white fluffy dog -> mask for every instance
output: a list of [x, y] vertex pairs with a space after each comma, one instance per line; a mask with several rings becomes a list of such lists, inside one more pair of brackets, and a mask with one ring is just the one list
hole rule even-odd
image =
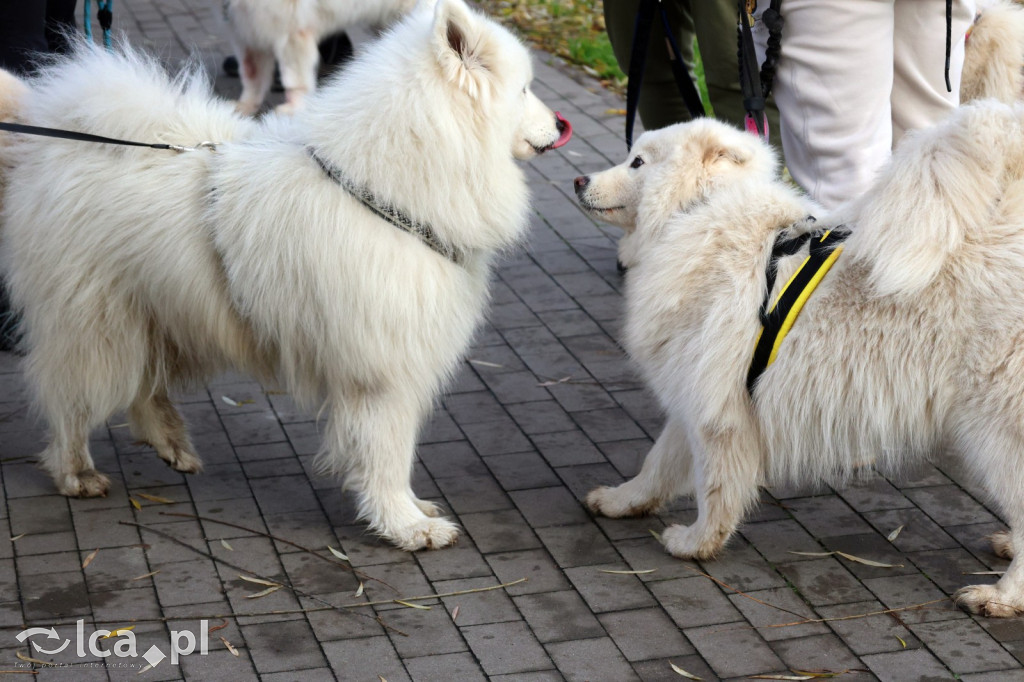
[[1011, 0], [981, 0], [978, 4], [978, 12], [967, 38], [960, 92], [961, 102], [985, 98], [995, 98], [1007, 103], [1012, 103], [1024, 96], [1024, 22], [1024, 7]]
[[243, 89], [237, 104], [239, 112], [252, 115], [259, 111], [272, 84], [276, 59], [287, 101], [277, 108], [281, 113], [293, 113], [301, 108], [304, 97], [316, 88], [317, 67], [319, 62], [318, 42], [328, 35], [358, 26], [378, 28], [389, 25], [412, 9], [417, 0], [224, 0], [224, 14], [233, 48], [239, 61], [239, 72]]
[[[614, 518], [651, 512], [679, 495], [695, 494], [699, 516], [692, 526], [672, 525], [661, 534], [668, 551], [679, 557], [709, 558], [719, 552], [757, 498], [759, 484], [823, 479], [839, 483], [873, 460], [886, 469], [947, 447], [961, 453], [1010, 520], [1011, 532], [997, 536], [997, 551], [1024, 547], [1024, 259], [1024, 110], [990, 102], [962, 108], [945, 124], [907, 138], [866, 199], [844, 211], [850, 234], [836, 263], [813, 294], [750, 395], [745, 381], [760, 328], [758, 311], [766, 292], [766, 268], [776, 237], [839, 221], [806, 221], [817, 209], [778, 177], [774, 153], [755, 137], [708, 119], [643, 134], [623, 165], [575, 181], [580, 202], [591, 214], [624, 227], [627, 314], [624, 343], [667, 413], [667, 424], [635, 478], [616, 487], [597, 487], [586, 498], [591, 510]], [[1024, 563], [1017, 558], [997, 584], [965, 587], [957, 599], [972, 611], [1007, 617], [1024, 609]], [[804, 259], [803, 253], [781, 258], [771, 301]]]
[[511, 33], [456, 0], [440, 0], [435, 9], [421, 7], [358, 59], [295, 118], [246, 119], [212, 97], [202, 72], [190, 71], [170, 80], [154, 61], [127, 50], [115, 54], [85, 47], [32, 82], [22, 117], [34, 124], [134, 140], [182, 143], [217, 140], [217, 149], [180, 153], [24, 136], [9, 148], [13, 159], [4, 211], [2, 260], [14, 302], [24, 313], [27, 375], [53, 434], [42, 460], [62, 494], [80, 496], [104, 495], [109, 478], [95, 470], [88, 448], [89, 431], [118, 409], [128, 408], [133, 431], [179, 472], [196, 472], [201, 466], [168, 393], [231, 366], [283, 381], [301, 405], [326, 413], [322, 465], [345, 476], [371, 528], [406, 550], [442, 547], [456, 540], [457, 527], [413, 494], [410, 482], [417, 432], [483, 316], [493, 259], [520, 239], [527, 224], [528, 191], [518, 163], [567, 140], [571, 130], [532, 94], [530, 53]]

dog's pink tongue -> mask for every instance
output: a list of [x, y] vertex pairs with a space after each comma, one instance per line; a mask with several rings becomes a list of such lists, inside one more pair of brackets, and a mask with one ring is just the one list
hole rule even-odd
[[558, 148], [565, 145], [572, 138], [572, 126], [570, 122], [562, 116], [559, 112], [555, 112], [556, 119], [564, 126], [558, 139], [552, 146], [552, 148]]

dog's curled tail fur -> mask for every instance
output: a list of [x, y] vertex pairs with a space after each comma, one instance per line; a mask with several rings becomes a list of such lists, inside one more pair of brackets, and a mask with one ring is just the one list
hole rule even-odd
[[978, 15], [967, 39], [960, 91], [961, 102], [984, 98], [995, 98], [1008, 104], [1024, 96], [1024, 7], [1008, 0], [985, 0], [978, 3]]
[[1008, 185], [1024, 177], [1024, 107], [1004, 105], [993, 100], [984, 100], [957, 108], [944, 123], [907, 135], [900, 143], [889, 166], [883, 170], [873, 186], [853, 207], [856, 225], [848, 242], [848, 253], [868, 269], [871, 287], [877, 295], [914, 296], [934, 280], [949, 258], [972, 235], [982, 238]]

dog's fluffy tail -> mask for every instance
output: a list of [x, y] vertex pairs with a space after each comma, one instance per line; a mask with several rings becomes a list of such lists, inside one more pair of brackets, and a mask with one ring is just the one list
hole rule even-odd
[[984, 98], [995, 98], [1007, 103], [1012, 103], [1024, 95], [1024, 14], [1024, 7], [1008, 0], [987, 0], [978, 4], [980, 9], [967, 41], [960, 90], [961, 102]]
[[914, 295], [932, 282], [949, 258], [971, 235], [983, 236], [1009, 184], [1024, 177], [1024, 109], [1020, 104], [1012, 107], [990, 99], [958, 108], [944, 123], [906, 136], [872, 188], [854, 206], [856, 226], [848, 242], [848, 253], [867, 267], [872, 288], [879, 295]]

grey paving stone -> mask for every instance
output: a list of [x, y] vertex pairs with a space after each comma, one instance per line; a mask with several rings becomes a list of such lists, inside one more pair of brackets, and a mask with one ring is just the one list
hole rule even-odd
[[465, 627], [462, 632], [474, 654], [488, 676], [553, 669], [553, 663], [524, 622], [509, 622]]
[[829, 629], [824, 624], [818, 623], [794, 624], [806, 620], [812, 620], [818, 618], [815, 613], [789, 586], [771, 589], [746, 591], [742, 594], [730, 594], [729, 599], [766, 641], [771, 642], [785, 639], [810, 637], [829, 633]]
[[299, 669], [323, 667], [326, 663], [309, 625], [305, 620], [292, 620], [281, 622], [247, 625], [241, 627], [246, 644], [258, 672], [279, 672]]
[[857, 535], [843, 535], [836, 537], [820, 537], [819, 541], [830, 551], [840, 551], [859, 558], [888, 565], [884, 567], [876, 567], [841, 557], [837, 558], [849, 571], [859, 578], [887, 577], [917, 573], [915, 566], [906, 555], [899, 551], [884, 537], [877, 533], [872, 533]]
[[[879, 601], [870, 601], [818, 607], [817, 612], [823, 618], [832, 619], [827, 624], [845, 643], [855, 654], [860, 655], [902, 651], [907, 648], [918, 648], [920, 644], [916, 637], [897, 620], [889, 615], [877, 613], [886, 609]], [[878, 614], [872, 616], [848, 618], [872, 613]]]
[[576, 640], [604, 636], [605, 633], [601, 625], [584, 602], [575, 591], [568, 591], [531, 594], [514, 597], [513, 600], [538, 640], [544, 643], [559, 641]]
[[419, 438], [419, 444], [428, 444], [443, 443], [463, 440], [465, 436], [454, 421], [442, 407], [438, 407], [432, 417], [423, 428]]
[[609, 463], [596, 463], [562, 467], [557, 468], [556, 471], [576, 498], [583, 503], [591, 490], [601, 486], [616, 486], [623, 482], [622, 476]]
[[727, 624], [683, 629], [686, 636], [719, 677], [734, 677], [785, 671], [786, 667], [759, 635], [744, 622], [740, 621]]
[[882, 477], [876, 474], [869, 479], [843, 488], [838, 491], [839, 495], [857, 512], [881, 511], [882, 510], [913, 507], [915, 505], [902, 492]]
[[908, 623], [914, 623], [963, 618], [967, 617], [965, 613], [959, 610], [947, 596], [924, 575], [908, 575], [889, 578], [877, 578], [864, 580], [863, 584], [888, 608], [901, 608], [928, 603], [923, 607], [900, 612], [901, 619]]
[[655, 607], [636, 610], [608, 612], [598, 616], [600, 622], [627, 660], [633, 662], [653, 659], [685, 656], [695, 653], [694, 649], [663, 610]]
[[583, 682], [588, 681], [626, 682], [640, 679], [609, 638], [605, 638], [553, 643], [546, 645], [549, 654], [566, 680]]
[[59, 495], [45, 495], [33, 497], [8, 499], [9, 521], [13, 535], [53, 533], [73, 530], [71, 515], [66, 497]]
[[586, 566], [566, 569], [565, 573], [593, 612], [598, 613], [654, 606], [656, 603], [642, 581], [634, 575], [605, 572], [610, 570], [623, 571], [631, 570], [623, 562], [596, 566]]
[[492, 511], [473, 514], [462, 514], [459, 518], [465, 529], [482, 553], [487, 554], [492, 552], [511, 551], [541, 547], [541, 542], [517, 510]]
[[571, 493], [563, 487], [558, 486], [511, 492], [510, 497], [529, 524], [535, 528], [560, 525], [580, 524], [588, 521], [589, 515]]
[[560, 480], [553, 470], [537, 452], [524, 452], [507, 455], [498, 455], [487, 457], [485, 463], [504, 490], [509, 491], [548, 487], [561, 484]]
[[648, 583], [649, 589], [674, 622], [681, 628], [736, 622], [742, 619], [740, 612], [735, 608], [714, 582], [701, 576]]
[[450, 442], [424, 445], [420, 445], [417, 449], [419, 459], [433, 478], [450, 477], [468, 475], [479, 475], [489, 473], [480, 457], [467, 441]]
[[941, 662], [925, 649], [916, 649], [889, 653], [862, 656], [861, 659], [882, 682], [946, 682], [954, 676]]
[[575, 420], [591, 440], [596, 443], [644, 438], [647, 434], [620, 408], [611, 408], [572, 413]]
[[883, 535], [887, 535], [900, 526], [904, 527], [893, 543], [900, 550], [906, 552], [953, 548], [959, 544], [946, 533], [943, 529], [920, 510], [915, 508], [873, 512], [864, 514], [865, 518]]
[[812, 560], [810, 557], [797, 555], [791, 552], [820, 552], [823, 548], [813, 537], [794, 520], [769, 521], [771, 522], [745, 524], [739, 529], [742, 536], [748, 540], [767, 561], [773, 564], [781, 564]]
[[84, 616], [90, 614], [91, 608], [85, 582], [81, 570], [56, 573], [19, 575], [19, 585], [26, 619], [30, 621], [56, 622], [58, 619]]
[[507, 414], [504, 407], [489, 392], [483, 391], [447, 396], [444, 400], [445, 408], [455, 422], [462, 426], [484, 422], [497, 421], [507, 418]]
[[453, 511], [458, 514], [464, 514], [509, 509], [513, 508], [513, 503], [505, 493], [490, 472], [481, 474], [470, 474], [436, 479], [436, 483]]
[[[406, 562], [376, 565], [366, 568], [366, 573], [386, 584], [370, 581], [364, 581], [365, 593], [370, 600], [395, 599], [433, 594], [434, 592], [419, 566], [415, 562], [407, 561]], [[415, 603], [430, 606], [438, 604], [438, 600], [424, 600]], [[396, 605], [392, 608], [404, 609], [408, 607]], [[393, 607], [381, 606], [377, 610], [389, 609]]]
[[571, 587], [560, 568], [544, 549], [529, 549], [522, 551], [489, 554], [485, 558], [499, 580], [503, 583], [515, 581], [525, 577], [527, 582], [507, 588], [508, 593], [514, 595], [563, 590]]
[[979, 576], [970, 574], [987, 571], [987, 567], [976, 560], [970, 553], [962, 549], [920, 552], [909, 555], [910, 561], [924, 573], [944, 591], [949, 594], [953, 594], [956, 590], [968, 584], [973, 584], [994, 582], [998, 576]]
[[564, 568], [617, 562], [620, 558], [614, 548], [594, 523], [572, 525], [534, 529], [557, 563]]
[[965, 682], [1021, 682], [1024, 678], [1024, 670], [1018, 668], [1006, 670], [964, 675], [959, 678]]
[[928, 515], [931, 519], [944, 526], [991, 522], [996, 522], [996, 518], [964, 490], [954, 485], [932, 487], [924, 487], [907, 490], [904, 494]]
[[482, 669], [471, 654], [465, 653], [453, 653], [455, 654], [430, 655], [417, 658], [407, 658], [403, 662], [416, 682], [449, 682], [453, 680], [472, 682], [476, 680], [485, 681], [486, 679]]
[[594, 463], [603, 463], [605, 459], [601, 452], [595, 445], [582, 431], [574, 430], [557, 433], [535, 435], [532, 440], [543, 457], [552, 467], [558, 467]]
[[717, 679], [716, 674], [698, 654], [686, 656], [677, 656], [670, 658], [638, 662], [633, 664], [634, 670], [644, 682], [678, 682], [680, 675], [671, 667], [674, 665], [688, 673], [704, 680], [712, 680]]
[[481, 377], [489, 390], [493, 392], [498, 401], [504, 405], [509, 406], [513, 404], [535, 401], [550, 401], [551, 395], [542, 384], [546, 381], [538, 378], [531, 372], [527, 371], [519, 371], [515, 372], [491, 373], [482, 372]]
[[[462, 626], [521, 620], [521, 617], [509, 595], [503, 588], [441, 598], [454, 623]], [[434, 587], [438, 593], [460, 592], [492, 587], [500, 584], [493, 576], [469, 579], [435, 582]]]
[[982, 672], [1000, 670], [1015, 667], [1018, 661], [1012, 656], [979, 625], [969, 618], [960, 620], [918, 623], [911, 626], [912, 630], [933, 653], [954, 673]]
[[575, 423], [556, 401], [552, 400], [539, 401], [507, 405], [506, 409], [525, 434], [532, 436], [536, 434], [562, 432], [574, 429]]
[[[819, 606], [866, 600], [872, 596], [861, 584], [836, 558], [829, 558], [789, 564], [780, 567], [780, 571], [791, 581], [802, 597], [814, 606]], [[889, 577], [881, 580], [891, 580]]]
[[639, 473], [644, 459], [654, 443], [649, 438], [629, 441], [614, 441], [600, 444], [599, 449], [607, 459], [624, 478], [630, 478]]
[[223, 591], [216, 569], [211, 561], [190, 559], [190, 560], [158, 566], [160, 572], [152, 577], [162, 606], [175, 606], [210, 602], [220, 597]]
[[324, 643], [323, 649], [332, 670], [339, 680], [373, 680], [384, 677], [388, 682], [399, 681], [409, 682], [411, 680], [391, 642], [386, 636], [343, 640]]
[[467, 647], [447, 612], [442, 608], [433, 608], [427, 610], [408, 608], [401, 608], [386, 612], [385, 619], [388, 625], [402, 632], [405, 636], [389, 631], [393, 645], [401, 658], [410, 658], [438, 654], [462, 652], [467, 651]]
[[786, 504], [791, 514], [815, 537], [827, 537], [871, 533], [871, 527], [839, 497], [834, 495], [789, 500]]
[[416, 558], [428, 580], [432, 582], [491, 576], [492, 572], [483, 556], [468, 538], [460, 538], [459, 543], [442, 551], [417, 553]]
[[[771, 647], [790, 670], [829, 670], [837, 672], [848, 671], [862, 667], [860, 661], [845, 645], [840, 638], [832, 633], [780, 640], [771, 643]], [[845, 679], [864, 681], [872, 679], [870, 675], [859, 675], [855, 673], [846, 673], [841, 676]]]
[[500, 455], [514, 453], [525, 452], [533, 450], [531, 442], [511, 418], [507, 417], [501, 420], [460, 425], [475, 450], [482, 456]]

